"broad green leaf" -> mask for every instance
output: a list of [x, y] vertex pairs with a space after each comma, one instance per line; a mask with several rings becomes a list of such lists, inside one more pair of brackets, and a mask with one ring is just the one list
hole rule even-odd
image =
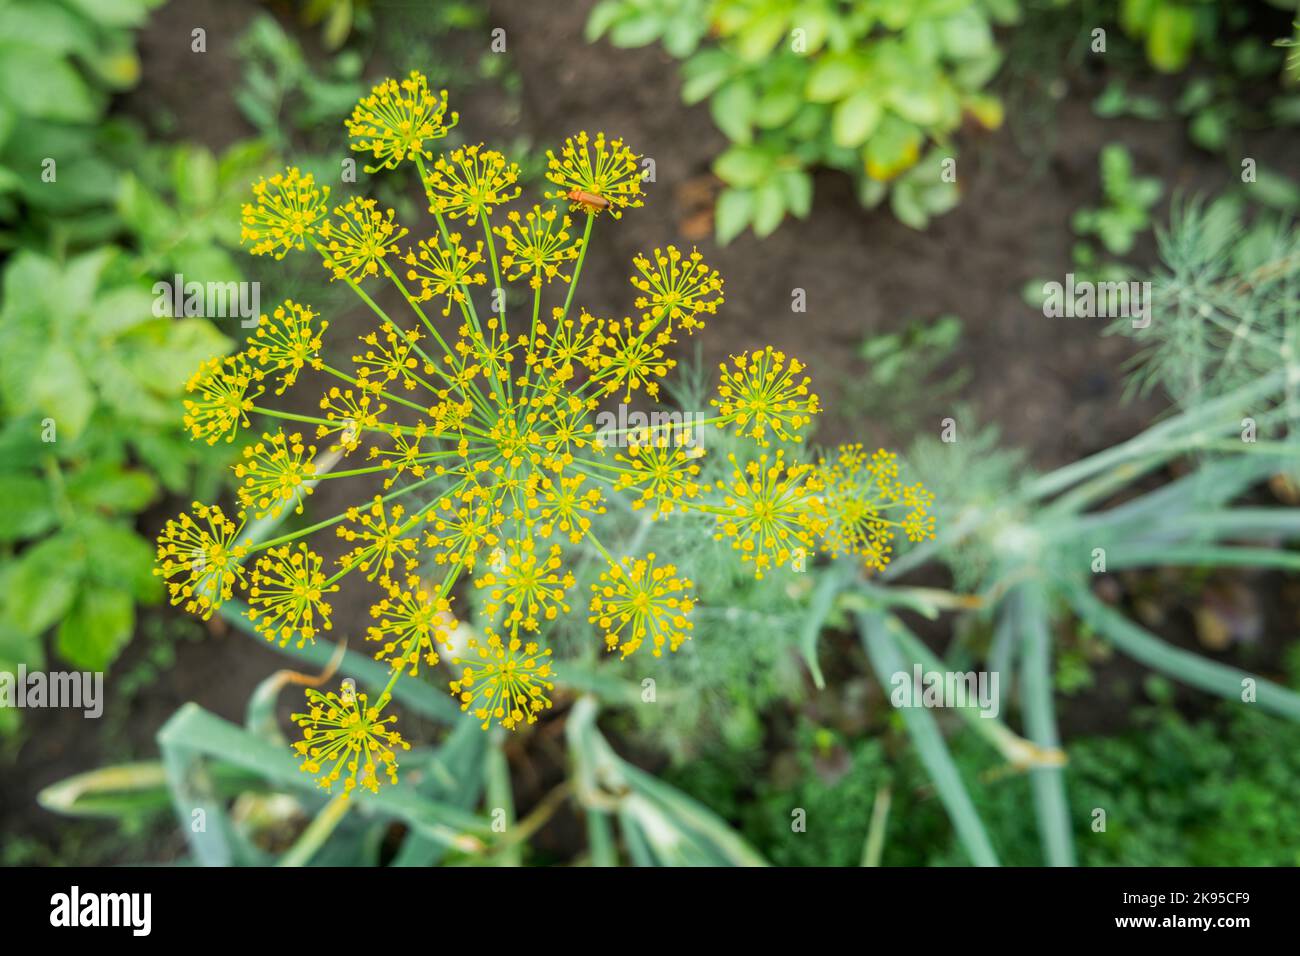
[[865, 147], [863, 153], [866, 174], [871, 178], [880, 181], [888, 181], [915, 164], [919, 156], [923, 135], [917, 127], [891, 114], [887, 113]]
[[778, 227], [786, 212], [784, 192], [779, 179], [768, 179], [754, 191], [753, 230], [760, 239], [768, 236]]
[[158, 490], [155, 480], [145, 471], [122, 469], [114, 463], [96, 462], [69, 475], [66, 481], [68, 498], [77, 506], [113, 514], [122, 513], [133, 514], [143, 510], [153, 500]]
[[884, 112], [882, 107], [871, 91], [864, 90], [853, 94], [837, 104], [832, 115], [832, 137], [836, 145], [847, 148], [856, 148], [866, 141], [875, 131], [883, 116]]
[[69, 4], [91, 19], [107, 27], [137, 27], [143, 25], [150, 10], [157, 6], [161, 0], [64, 0]]
[[622, 0], [601, 0], [592, 10], [587, 19], [584, 29], [584, 39], [589, 43], [595, 42], [623, 15], [626, 8]]
[[132, 173], [126, 172], [121, 177], [116, 198], [116, 207], [128, 227], [148, 245], [161, 245], [167, 237], [180, 231], [181, 225], [175, 212], [153, 191], [146, 186]]
[[806, 217], [811, 209], [813, 190], [812, 176], [803, 170], [789, 170], [782, 173], [780, 180], [785, 197], [785, 204], [791, 213], [800, 218]]
[[952, 16], [946, 18], [938, 25], [947, 56], [957, 60], [974, 58], [986, 55], [994, 48], [993, 36], [987, 20], [975, 6], [971, 5]]
[[919, 188], [912, 182], [904, 180], [896, 184], [891, 193], [891, 209], [899, 220], [906, 225], [917, 230], [923, 230], [928, 223], [929, 218], [921, 197]]
[[710, 49], [701, 52], [692, 57], [683, 64], [681, 72], [683, 82], [682, 91], [682, 101], [689, 105], [700, 102], [713, 94], [733, 73], [733, 59], [723, 51]]
[[94, 91], [68, 62], [50, 55], [48, 51], [13, 38], [0, 39], [0, 97], [12, 106], [20, 115], [69, 123], [90, 123], [97, 118], [102, 107], [102, 97]]
[[774, 166], [773, 157], [764, 150], [740, 146], [732, 146], [721, 154], [714, 162], [713, 167], [715, 173], [730, 186], [745, 188], [754, 187], [770, 177]]
[[734, 47], [739, 56], [748, 63], [756, 63], [770, 56], [774, 47], [779, 43], [785, 34], [786, 26], [786, 16], [783, 10], [770, 10], [749, 19], [744, 28], [735, 38]]
[[753, 89], [745, 79], [733, 79], [721, 88], [710, 100], [710, 111], [716, 125], [733, 141], [748, 145], [752, 139], [752, 122], [756, 101]]
[[753, 192], [749, 190], [727, 188], [719, 195], [715, 210], [715, 230], [718, 242], [724, 245], [728, 243], [738, 235], [749, 225], [753, 217], [755, 201]]
[[811, 102], [826, 103], [838, 101], [853, 92], [862, 79], [863, 73], [861, 64], [855, 55], [829, 55], [818, 60], [810, 72], [807, 80], [806, 95]]
[[11, 542], [36, 537], [53, 527], [57, 521], [47, 482], [40, 478], [25, 474], [0, 474], [0, 542]]
[[1119, 15], [1120, 22], [1123, 29], [1129, 36], [1139, 36], [1149, 28], [1153, 14], [1157, 6], [1163, 0], [1121, 0]]
[[1152, 17], [1146, 42], [1146, 51], [1151, 64], [1160, 72], [1175, 73], [1184, 68], [1190, 57], [1195, 36], [1195, 13], [1192, 9], [1165, 1], [1157, 7]]
[[4, 615], [11, 624], [26, 634], [39, 635], [63, 616], [74, 600], [84, 565], [84, 550], [79, 538], [66, 532], [41, 541], [22, 552], [14, 563], [7, 581], [7, 590], [3, 597]]
[[89, 382], [75, 356], [65, 345], [53, 344], [45, 352], [33, 369], [29, 382], [28, 398], [21, 410], [30, 410], [54, 419], [61, 436], [71, 439], [78, 437], [88, 422], [95, 405], [95, 397]]
[[57, 648], [60, 655], [78, 669], [102, 671], [114, 660], [130, 637], [134, 626], [134, 604], [131, 595], [122, 591], [90, 586], [80, 592], [59, 627], [57, 635]]
[[644, 46], [654, 42], [661, 36], [667, 24], [666, 19], [657, 12], [637, 13], [621, 19], [610, 28], [609, 37], [612, 44], [617, 47], [629, 48]]
[[187, 381], [202, 362], [229, 352], [230, 340], [220, 333], [209, 320], [196, 317], [150, 324], [132, 331], [122, 342], [130, 349], [123, 359], [138, 382], [157, 394], [168, 396], [180, 395]]
[[129, 592], [137, 602], [149, 604], [160, 600], [163, 592], [162, 579], [153, 574], [154, 564], [154, 548], [150, 543], [125, 524], [97, 518], [87, 515], [79, 523], [78, 529], [86, 554], [85, 573], [89, 580], [105, 588]]
[[769, 90], [761, 96], [755, 109], [754, 120], [757, 125], [766, 129], [775, 129], [783, 126], [791, 120], [805, 104], [798, 88], [783, 87]]
[[888, 106], [903, 119], [923, 127], [927, 127], [939, 124], [945, 114], [944, 90], [938, 77], [936, 75], [931, 83], [901, 84], [890, 88], [886, 95]]
[[215, 202], [218, 192], [217, 162], [211, 151], [203, 147], [188, 145], [177, 148], [173, 155], [173, 167], [172, 171], [173, 191], [186, 208], [201, 209], [210, 206]]
[[93, 51], [95, 44], [95, 35], [92, 25], [66, 8], [49, 0], [10, 0], [0, 6], [0, 37], [21, 38], [24, 42], [47, 51], [51, 57], [60, 57], [75, 53], [83, 56]]
[[121, 334], [145, 322], [152, 321], [155, 317], [153, 313], [154, 296], [141, 287], [125, 286], [116, 288], [102, 294], [95, 302], [88, 317], [90, 321], [87, 330], [96, 333], [103, 338], [106, 347], [111, 347], [112, 340]]
[[122, 36], [119, 42], [100, 47], [96, 46], [84, 60], [100, 82], [115, 90], [125, 90], [134, 86], [139, 80], [141, 72], [141, 64], [133, 49], [131, 39]]

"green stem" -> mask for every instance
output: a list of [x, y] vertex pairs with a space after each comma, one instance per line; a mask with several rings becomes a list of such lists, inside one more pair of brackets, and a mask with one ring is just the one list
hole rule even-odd
[[306, 865], [338, 826], [349, 810], [351, 801], [345, 792], [333, 797], [314, 818], [295, 843], [279, 860], [278, 867], [300, 867]]

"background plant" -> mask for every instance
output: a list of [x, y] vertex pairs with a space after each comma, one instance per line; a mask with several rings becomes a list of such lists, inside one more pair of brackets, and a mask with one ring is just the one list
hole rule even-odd
[[[1121, 259], [1105, 257], [1122, 257], [1131, 254], [1140, 235], [1151, 229], [1153, 209], [1163, 193], [1163, 185], [1158, 178], [1136, 175], [1131, 154], [1122, 144], [1112, 143], [1102, 149], [1099, 158], [1102, 205], [1096, 208], [1086, 207], [1076, 210], [1071, 221], [1072, 230], [1081, 238], [1070, 247], [1076, 280], [1097, 283], [1129, 281], [1133, 274], [1133, 267]], [[1026, 284], [1022, 293], [1025, 301], [1039, 309], [1046, 297], [1044, 279], [1035, 279]], [[1090, 240], [1094, 239], [1102, 245], [1101, 251]]]
[[1002, 61], [993, 36], [993, 24], [1014, 22], [1019, 12], [1015, 0], [931, 0], [893, 3], [774, 0], [606, 0], [594, 8], [586, 30], [591, 40], [607, 35], [616, 46], [641, 46], [657, 41], [682, 63], [683, 98], [688, 104], [709, 100], [712, 117], [733, 144], [715, 160], [714, 170], [726, 185], [717, 202], [716, 229], [719, 241], [727, 242], [748, 227], [761, 237], [773, 232], [788, 213], [803, 219], [812, 207], [812, 169], [825, 166], [851, 174], [863, 205], [873, 207], [889, 195], [894, 215], [916, 229], [954, 206], [960, 195], [954, 177], [944, 175], [942, 160], [956, 157], [953, 137], [967, 115], [990, 129], [1002, 124], [1002, 104], [984, 89]]
[[[231, 343], [209, 320], [156, 310], [153, 283], [181, 272], [208, 282], [243, 278], [226, 251], [239, 240], [229, 221], [237, 206], [228, 188], [233, 177], [244, 181], [266, 155], [256, 146], [236, 147], [219, 159], [203, 148], [151, 145], [136, 124], [106, 117], [108, 96], [135, 83], [139, 72], [131, 34], [156, 3], [129, 1], [108, 7], [75, 3], [7, 3], [0, 7], [5, 37], [0, 52], [0, 234], [8, 251], [0, 292], [0, 404], [0, 576], [6, 583], [0, 605], [0, 667], [40, 667], [46, 658], [43, 637], [52, 631], [59, 657], [79, 668], [102, 670], [117, 656], [133, 631], [137, 605], [157, 603], [162, 593], [149, 574], [150, 547], [135, 531], [138, 516], [167, 492], [215, 487], [223, 456], [184, 442], [172, 411], [185, 383], [175, 364], [222, 353]], [[15, 710], [0, 712], [7, 730], [18, 723]]]

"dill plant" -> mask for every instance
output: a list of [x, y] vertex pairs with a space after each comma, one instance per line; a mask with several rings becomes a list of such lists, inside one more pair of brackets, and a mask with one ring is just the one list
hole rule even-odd
[[[302, 649], [332, 630], [332, 597], [345, 586], [371, 589], [370, 651], [389, 671], [379, 693], [308, 688], [295, 752], [324, 789], [347, 794], [397, 781], [398, 752], [409, 748], [389, 707], [398, 681], [446, 665], [450, 695], [484, 729], [514, 730], [540, 719], [564, 675], [546, 635], [564, 621], [572, 645], [596, 644], [622, 657], [671, 655], [692, 637], [698, 602], [682, 537], [717, 542], [757, 582], [792, 574], [821, 550], [881, 571], [891, 561], [896, 537], [916, 541], [933, 537], [932, 498], [921, 484], [903, 482], [895, 455], [850, 444], [811, 459], [799, 441], [821, 407], [802, 362], [768, 346], [724, 361], [708, 414], [692, 426], [597, 429], [602, 403], [660, 400], [660, 382], [676, 365], [673, 344], [701, 330], [723, 301], [723, 279], [695, 250], [657, 249], [633, 258], [633, 317], [598, 318], [576, 304], [577, 287], [598, 222], [616, 221], [644, 203], [638, 156], [620, 139], [581, 131], [548, 156], [546, 203], [519, 208], [518, 168], [499, 152], [474, 144], [436, 156], [431, 148], [459, 119], [420, 73], [376, 85], [346, 122], [352, 148], [374, 160], [367, 172], [416, 170], [437, 231], [420, 240], [375, 200], [356, 196], [330, 206], [329, 189], [295, 168], [257, 182], [242, 215], [244, 241], [255, 256], [315, 252], [333, 280], [350, 288], [376, 317], [349, 369], [334, 368], [321, 355], [329, 323], [305, 303], [286, 301], [266, 315], [241, 352], [207, 362], [189, 382], [184, 420], [194, 438], [216, 445], [252, 428], [255, 416], [278, 425], [250, 444], [237, 468], [238, 508], [199, 503], [167, 524], [158, 541], [158, 567], [173, 602], [204, 618], [243, 598], [250, 625], [274, 644]], [[299, 530], [274, 536], [274, 527], [323, 481], [382, 482], [383, 491]], [[317, 415], [279, 410], [272, 399], [309, 378], [325, 381]], [[704, 474], [699, 461], [712, 453], [698, 429], [711, 425], [732, 448]], [[311, 545], [318, 534], [339, 536], [350, 548], [333, 567]], [[605, 542], [631, 515], [643, 533], [617, 552]], [[375, 299], [383, 286], [399, 295], [410, 314], [396, 318]], [[473, 628], [457, 620], [458, 583], [472, 590]], [[649, 526], [664, 527], [662, 552], [644, 542]], [[522, 289], [525, 307], [516, 315], [502, 289]]]

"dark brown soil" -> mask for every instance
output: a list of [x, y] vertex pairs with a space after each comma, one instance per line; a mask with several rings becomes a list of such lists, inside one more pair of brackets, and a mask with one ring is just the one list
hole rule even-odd
[[[726, 280], [727, 304], [702, 335], [704, 356], [712, 366], [729, 354], [770, 343], [806, 360], [830, 409], [846, 383], [865, 373], [856, 348], [869, 335], [900, 329], [909, 319], [955, 313], [965, 321], [961, 360], [974, 374], [956, 398], [972, 405], [980, 423], [1000, 423], [1006, 443], [1025, 449], [1036, 467], [1058, 466], [1131, 436], [1159, 414], [1161, 402], [1121, 403], [1122, 364], [1133, 353], [1127, 340], [1102, 337], [1100, 323], [1047, 319], [1021, 301], [1025, 281], [1069, 270], [1072, 212], [1098, 200], [1097, 152], [1109, 141], [1124, 140], [1142, 173], [1161, 176], [1170, 193], [1217, 190], [1229, 185], [1232, 167], [1189, 146], [1181, 123], [1097, 119], [1090, 108], [1104, 78], [1076, 70], [1051, 108], [1051, 127], [1016, 138], [1008, 130], [964, 141], [960, 163], [963, 203], [920, 233], [901, 224], [885, 210], [862, 211], [845, 176], [818, 174], [814, 207], [808, 221], [789, 221], [763, 242], [747, 234], [723, 249], [714, 246], [707, 213], [718, 185], [708, 166], [726, 144], [703, 106], [683, 107], [676, 62], [656, 48], [621, 50], [582, 41], [582, 28], [593, 0], [562, 4], [492, 0], [490, 24], [507, 30], [509, 54], [522, 78], [522, 106], [511, 126], [504, 96], [486, 86], [458, 105], [466, 135], [502, 142], [523, 134], [544, 147], [579, 129], [614, 131], [655, 160], [658, 174], [646, 207], [602, 228], [583, 275], [584, 304], [596, 314], [623, 313], [634, 294], [627, 280], [632, 254], [671, 242], [695, 241]], [[81, 719], [50, 712], [28, 713], [26, 740], [0, 791], [0, 831], [53, 843], [62, 823], [33, 804], [37, 790], [62, 777], [127, 755], [150, 756], [154, 732], [180, 704], [192, 700], [229, 719], [240, 720], [250, 690], [285, 660], [242, 635], [213, 628], [205, 641], [178, 644], [178, 664], [132, 699], [125, 740], [105, 742]], [[140, 40], [144, 81], [121, 101], [121, 110], [147, 121], [170, 116], [175, 135], [220, 148], [253, 133], [228, 95], [240, 75], [231, 44], [262, 5], [248, 0], [176, 0], [157, 11]], [[827, 416], [820, 438], [904, 445], [912, 439], [869, 411]], [[369, 596], [356, 594], [336, 608], [336, 631], [353, 634], [364, 625]], [[918, 419], [934, 430], [955, 410], [951, 396], [916, 409]], [[355, 487], [342, 500], [327, 481], [312, 503], [325, 514], [356, 500]], [[1122, 710], [1111, 719], [1071, 721], [1072, 732], [1124, 723]], [[310, 52], [319, 52], [315, 33], [284, 19]], [[207, 29], [208, 53], [190, 53], [190, 30]], [[807, 290], [808, 314], [791, 313], [791, 291]], [[348, 327], [351, 315], [331, 316], [332, 334]], [[134, 644], [117, 667], [130, 669], [140, 652]], [[387, 66], [375, 60], [366, 76], [385, 75]], [[489, 46], [487, 35], [466, 41]]]

